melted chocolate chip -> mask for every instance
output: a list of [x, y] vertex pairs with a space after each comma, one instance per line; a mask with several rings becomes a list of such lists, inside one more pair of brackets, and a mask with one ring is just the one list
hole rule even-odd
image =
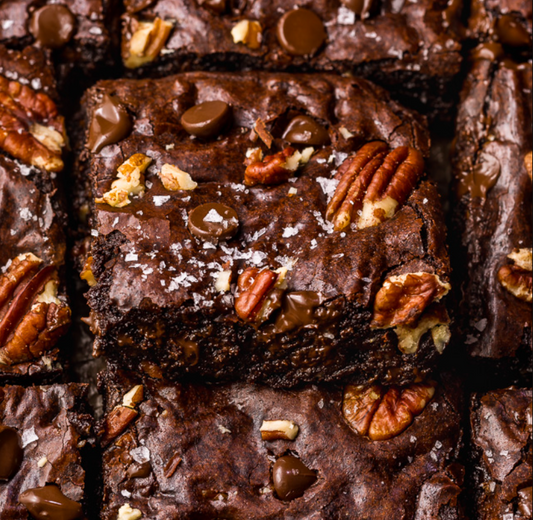
[[19, 502], [24, 505], [31, 515], [37, 520], [75, 520], [83, 517], [82, 505], [66, 497], [56, 485], [51, 485], [39, 488], [29, 489], [20, 494], [19, 498]]
[[105, 146], [116, 143], [127, 136], [131, 132], [132, 124], [130, 117], [125, 107], [121, 104], [117, 98], [105, 94], [101, 102], [94, 111], [89, 131], [88, 146], [92, 153], [97, 153]]
[[506, 14], [499, 18], [496, 24], [496, 31], [500, 42], [504, 45], [515, 48], [529, 47], [531, 44], [531, 37], [527, 30], [518, 18], [511, 14]]
[[9, 427], [0, 425], [0, 481], [6, 481], [13, 477], [20, 467], [23, 459], [23, 450], [20, 436], [17, 431]]
[[142, 463], [136, 463], [129, 467], [127, 471], [128, 477], [133, 478], [145, 478], [149, 476], [151, 472], [151, 465], [149, 461]]
[[329, 141], [329, 135], [326, 129], [314, 119], [308, 116], [300, 115], [292, 119], [286, 129], [283, 135], [283, 139], [293, 144], [314, 145], [321, 146], [327, 144]]
[[76, 19], [72, 13], [66, 5], [58, 4], [50, 4], [42, 7], [34, 12], [31, 18], [29, 27], [30, 31], [40, 45], [47, 48], [56, 49], [60, 48], [70, 41], [75, 31]]
[[280, 19], [277, 26], [277, 35], [280, 45], [289, 53], [293, 55], [310, 55], [314, 54], [320, 49], [326, 38], [326, 33], [323, 22], [313, 11], [303, 8], [298, 8], [287, 12]]
[[347, 8], [354, 12], [362, 18], [367, 17], [369, 13], [372, 6], [372, 0], [341, 0], [341, 3]]
[[200, 0], [199, 2], [202, 7], [205, 7], [213, 11], [218, 14], [221, 14], [225, 12], [226, 8], [226, 0]]
[[210, 138], [218, 136], [224, 127], [229, 122], [231, 115], [231, 107], [226, 103], [222, 101], [208, 101], [194, 106], [187, 110], [182, 116], [180, 121], [183, 127], [189, 134], [204, 138]]
[[274, 488], [278, 497], [282, 500], [291, 500], [302, 496], [307, 489], [317, 480], [316, 474], [302, 463], [300, 459], [290, 455], [279, 458], [274, 465], [273, 470], [273, 478]]
[[489, 153], [485, 152], [481, 152], [472, 173], [462, 178], [459, 184], [459, 195], [462, 196], [469, 192], [472, 197], [479, 197], [484, 198], [489, 190], [496, 184], [499, 176], [501, 167], [498, 159]]
[[188, 227], [192, 234], [204, 240], [213, 242], [214, 241], [229, 239], [236, 234], [239, 226], [238, 216], [234, 209], [223, 204], [217, 203], [207, 203], [197, 207], [189, 213]]
[[471, 56], [473, 60], [484, 59], [491, 61], [497, 61], [505, 54], [502, 47], [499, 43], [489, 42], [478, 45], [473, 51]]

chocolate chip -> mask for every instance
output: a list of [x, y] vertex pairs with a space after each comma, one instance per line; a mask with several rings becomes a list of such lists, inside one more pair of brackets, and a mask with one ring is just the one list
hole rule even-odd
[[322, 21], [313, 11], [303, 8], [299, 8], [286, 12], [280, 19], [277, 26], [277, 35], [280, 45], [289, 53], [293, 55], [311, 55], [317, 52], [324, 42], [326, 38], [326, 32]]
[[37, 520], [75, 520], [83, 517], [82, 505], [66, 497], [56, 485], [45, 486], [45, 487], [30, 489], [23, 492], [19, 497], [19, 502], [24, 505], [31, 515]]
[[308, 116], [300, 115], [292, 119], [286, 129], [283, 135], [283, 139], [294, 144], [315, 145], [320, 146], [329, 143], [329, 135], [326, 129], [314, 119]]
[[187, 110], [182, 116], [180, 121], [185, 130], [192, 135], [205, 138], [211, 138], [219, 135], [225, 125], [228, 123], [231, 116], [231, 107], [226, 103], [222, 101], [208, 101], [197, 105]]
[[149, 476], [151, 471], [151, 465], [149, 461], [141, 463], [136, 463], [129, 467], [127, 471], [127, 475], [131, 478], [145, 478]]
[[354, 12], [362, 18], [367, 17], [369, 13], [372, 6], [372, 0], [341, 0], [341, 3], [347, 8]]
[[473, 60], [484, 59], [491, 61], [496, 61], [500, 59], [504, 55], [504, 51], [501, 44], [493, 42], [489, 42], [478, 45], [472, 52], [471, 57]]
[[225, 12], [226, 8], [226, 0], [199, 0], [199, 4], [203, 7], [205, 7], [213, 11], [218, 14], [221, 14]]
[[499, 18], [496, 24], [496, 31], [500, 42], [504, 45], [516, 48], [529, 47], [531, 44], [531, 37], [527, 30], [518, 18], [511, 14], [506, 14]]
[[223, 204], [217, 203], [207, 203], [197, 207], [189, 213], [188, 227], [192, 234], [206, 241], [216, 242], [220, 239], [229, 239], [235, 235], [239, 226], [238, 216], [234, 209]]
[[40, 45], [47, 48], [56, 49], [60, 48], [70, 41], [75, 31], [76, 19], [67, 6], [60, 4], [50, 4], [42, 7], [34, 12], [31, 18], [29, 26], [30, 31]]
[[185, 337], [181, 337], [177, 339], [178, 345], [182, 348], [183, 356], [185, 361], [189, 366], [193, 366], [197, 364], [199, 359], [199, 347], [198, 343]]
[[12, 428], [6, 426], [0, 425], [0, 481], [6, 481], [13, 477], [20, 467], [23, 457], [23, 452], [21, 438], [17, 431]]
[[302, 496], [306, 490], [317, 480], [316, 474], [302, 463], [300, 459], [290, 455], [279, 458], [275, 463], [273, 469], [273, 478], [274, 488], [278, 497], [282, 500], [291, 500]]
[[97, 153], [105, 146], [116, 143], [127, 136], [131, 132], [132, 124], [130, 117], [125, 107], [121, 104], [117, 98], [105, 94], [101, 102], [94, 111], [89, 131], [88, 146], [92, 153]]

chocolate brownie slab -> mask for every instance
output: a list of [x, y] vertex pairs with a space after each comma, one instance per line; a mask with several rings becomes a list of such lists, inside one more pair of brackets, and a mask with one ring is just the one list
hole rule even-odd
[[159, 520], [209, 518], [255, 519], [296, 518], [397, 520], [406, 518], [463, 519], [460, 496], [464, 469], [457, 461], [461, 439], [459, 387], [452, 382], [414, 384], [406, 388], [364, 387], [349, 386], [344, 390], [323, 386], [287, 391], [245, 384], [201, 386], [176, 384], [149, 379], [143, 383], [121, 372], [116, 376], [106, 375], [103, 386], [106, 393], [107, 412], [102, 431], [104, 489], [102, 519], [111, 520], [129, 512], [137, 518]]
[[484, 375], [490, 375], [498, 368], [505, 378], [520, 372], [524, 375], [531, 374], [531, 302], [532, 294], [531, 257], [532, 235], [531, 209], [532, 205], [531, 160], [532, 139], [531, 128], [531, 103], [532, 73], [531, 62], [518, 64], [508, 59], [499, 60], [489, 54], [485, 44], [474, 51], [474, 59], [461, 94], [453, 156], [456, 200], [455, 217], [459, 237], [456, 263], [462, 282], [460, 309], [462, 331], [470, 356], [488, 370]]
[[353, 73], [379, 82], [397, 94], [406, 95], [420, 106], [435, 111], [450, 106], [449, 87], [452, 80], [459, 71], [461, 60], [460, 28], [459, 23], [463, 2], [459, 0], [448, 2], [428, 0], [414, 2], [333, 0], [321, 0], [302, 2], [277, 0], [231, 1], [161, 0], [149, 2], [126, 0], [123, 18], [122, 57], [126, 68], [136, 75], [157, 75], [194, 70], [227, 70], [244, 69], [304, 72], [314, 70]]
[[64, 272], [65, 239], [63, 233], [66, 218], [57, 193], [59, 172], [63, 169], [62, 151], [66, 145], [64, 122], [55, 105], [55, 84], [49, 67], [41, 52], [33, 48], [27, 48], [23, 51], [12, 51], [0, 46], [0, 242], [2, 246], [0, 252], [0, 383], [18, 379], [35, 379], [51, 376], [59, 370], [57, 340], [65, 331], [70, 321], [70, 310], [65, 299]]
[[532, 393], [531, 389], [518, 389], [513, 387], [472, 396], [470, 417], [472, 432], [471, 446], [474, 498], [475, 506], [474, 517], [480, 520], [513, 519], [530, 519], [532, 515]]
[[85, 518], [83, 504], [85, 500], [85, 473], [82, 463], [81, 452], [91, 433], [91, 417], [83, 413], [86, 385], [67, 384], [24, 388], [17, 386], [0, 387], [0, 517], [4, 520], [24, 520], [31, 518], [69, 519], [73, 520]]
[[378, 377], [389, 382], [410, 382], [433, 369], [448, 339], [448, 318], [441, 298], [449, 291], [449, 268], [440, 203], [435, 187], [423, 178], [423, 156], [428, 153], [429, 140], [426, 127], [418, 116], [391, 101], [384, 91], [363, 80], [322, 75], [192, 73], [159, 80], [101, 82], [84, 96], [89, 140], [79, 170], [90, 178], [93, 198], [93, 241], [83, 276], [92, 286], [88, 293], [93, 330], [97, 335], [95, 352], [115, 362], [175, 377], [191, 374], [220, 379], [239, 377], [290, 386], [305, 381], [350, 379], [364, 382]]

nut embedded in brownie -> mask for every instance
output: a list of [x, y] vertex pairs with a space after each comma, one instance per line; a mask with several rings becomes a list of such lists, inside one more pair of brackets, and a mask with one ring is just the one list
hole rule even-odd
[[[291, 387], [301, 382], [331, 380], [411, 382], [432, 371], [449, 338], [448, 317], [442, 300], [449, 290], [449, 267], [440, 201], [434, 186], [422, 177], [429, 144], [427, 129], [419, 117], [390, 100], [384, 91], [364, 80], [323, 75], [294, 75], [255, 73], [193, 73], [157, 80], [119, 80], [98, 83], [84, 98], [88, 144], [77, 169], [90, 177], [92, 186], [92, 246], [82, 276], [92, 284], [88, 296], [97, 351], [112, 362], [174, 378], [190, 374], [223, 381], [237, 376]], [[102, 147], [99, 119], [112, 98], [114, 102]], [[132, 131], [121, 139], [125, 127]]]
[[70, 310], [66, 302], [64, 276], [65, 237], [63, 233], [66, 217], [58, 195], [57, 172], [63, 169], [62, 150], [67, 145], [63, 118], [58, 113], [54, 100], [55, 84], [43, 55], [35, 49], [28, 48], [21, 52], [8, 50], [0, 46], [0, 242], [2, 246], [0, 255], [0, 381], [37, 380], [52, 376], [59, 371], [57, 341], [70, 324]]
[[[377, 440], [354, 427], [354, 416], [364, 417], [369, 411], [351, 398], [363, 387], [348, 387], [345, 391], [324, 385], [288, 391], [240, 383], [224, 385], [186, 385], [148, 378], [143, 382], [130, 372], [105, 373], [102, 382], [107, 412], [100, 428], [106, 441], [103, 455], [103, 520], [114, 520], [121, 511], [129, 511], [145, 520], [159, 520], [205, 518], [259, 519], [274, 518], [309, 518], [319, 510], [322, 519], [352, 518], [355, 511], [360, 518], [376, 519], [431, 518], [463, 519], [462, 497], [464, 469], [457, 461], [461, 440], [461, 391], [455, 381], [445, 378], [437, 383], [413, 385], [404, 389], [372, 385], [384, 398], [371, 413], [373, 424], [385, 429], [400, 416], [403, 421], [407, 407], [418, 411], [402, 427]], [[139, 394], [139, 386], [143, 397], [129, 409], [135, 412], [133, 419], [111, 439], [109, 433], [125, 404], [125, 395]]]
[[0, 387], [0, 517], [4, 520], [25, 520], [30, 517], [37, 519], [63, 519], [72, 520], [85, 518], [83, 513], [85, 498], [85, 472], [82, 466], [81, 452], [91, 435], [92, 418], [83, 412], [85, 408], [84, 402], [87, 385], [68, 384], [25, 388], [14, 386]]
[[519, 389], [512, 387], [507, 389], [491, 391], [485, 394], [477, 394], [472, 397], [470, 416], [472, 435], [470, 450], [471, 460], [471, 483], [473, 490], [472, 496], [474, 517], [480, 520], [493, 520], [509, 518], [520, 519], [530, 519], [533, 511], [532, 504], [532, 389]]
[[462, 285], [462, 298], [459, 309], [462, 333], [470, 355], [483, 370], [475, 372], [490, 378], [497, 370], [509, 385], [520, 373], [529, 382], [531, 373], [532, 225], [531, 221], [532, 195], [531, 166], [532, 137], [531, 128], [531, 106], [532, 71], [531, 62], [519, 64], [502, 56], [496, 59], [486, 52], [487, 46], [483, 44], [473, 52], [473, 62], [461, 94], [453, 158], [455, 189], [455, 227], [460, 237], [456, 245], [456, 266]]
[[431, 112], [451, 107], [450, 84], [459, 71], [461, 60], [461, 33], [460, 20], [463, 2], [459, 0], [444, 2], [429, 0], [414, 2], [327, 0], [306, 2], [259, 0], [245, 2], [176, 0], [159, 0], [141, 4], [132, 0], [125, 0], [124, 5], [122, 40], [122, 59], [131, 75], [163, 76], [170, 73], [198, 70], [222, 70], [323, 71], [348, 72], [374, 80]]

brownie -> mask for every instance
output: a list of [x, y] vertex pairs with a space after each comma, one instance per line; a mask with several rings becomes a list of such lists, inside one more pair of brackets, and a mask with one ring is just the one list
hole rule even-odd
[[[92, 329], [96, 334], [95, 353], [119, 365], [176, 378], [189, 374], [222, 381], [235, 377], [289, 387], [303, 381], [336, 380], [410, 382], [432, 371], [448, 339], [448, 317], [442, 299], [449, 289], [449, 266], [440, 201], [434, 186], [423, 178], [423, 156], [428, 154], [429, 140], [424, 120], [390, 100], [384, 91], [364, 80], [323, 75], [193, 73], [156, 80], [123, 80], [100, 82], [84, 97], [88, 130], [87, 147], [77, 168], [92, 183], [92, 245], [82, 277], [93, 285], [87, 293]], [[384, 184], [396, 192], [384, 196]]]
[[63, 167], [62, 151], [67, 145], [63, 119], [55, 105], [55, 85], [49, 64], [41, 52], [33, 48], [16, 51], [0, 46], [0, 242], [2, 246], [0, 252], [0, 382], [8, 382], [49, 378], [59, 371], [57, 341], [67, 328], [70, 320], [70, 313], [65, 294], [64, 259], [66, 246], [63, 231], [66, 221], [64, 209], [58, 190], [60, 173]]
[[300, 2], [292, 1], [161, 0], [149, 2], [125, 0], [122, 35], [122, 56], [126, 69], [132, 75], [163, 76], [170, 73], [194, 70], [232, 70], [247, 69], [281, 71], [332, 71], [363, 76], [377, 82], [429, 111], [437, 112], [451, 109], [450, 84], [460, 69], [461, 31], [460, 20], [463, 3], [459, 0], [448, 2], [429, 0], [415, 2], [334, 0]]
[[474, 509], [472, 517], [480, 520], [513, 519], [530, 519], [532, 515], [532, 390], [512, 388], [492, 391], [484, 394], [477, 394], [472, 397], [470, 417], [472, 433], [471, 444]]
[[[102, 519], [115, 519], [119, 508], [138, 510], [146, 520], [217, 518], [247, 519], [310, 518], [317, 514], [323, 519], [355, 518], [392, 519], [414, 518], [455, 519], [464, 518], [461, 505], [461, 494], [464, 469], [457, 461], [461, 440], [461, 391], [454, 380], [446, 378], [440, 383], [421, 383], [402, 390], [374, 385], [369, 388], [350, 385], [344, 390], [325, 385], [304, 387], [297, 390], [277, 390], [262, 386], [239, 383], [212, 386], [186, 385], [148, 378], [144, 383], [131, 373], [106, 373], [103, 382], [107, 414], [102, 426], [104, 487]], [[381, 429], [380, 441], [372, 432], [381, 421], [389, 426], [403, 421], [399, 417], [408, 418], [401, 428]], [[409, 391], [414, 403], [422, 403], [415, 416], [404, 416]], [[362, 427], [361, 416], [372, 417], [367, 435]], [[383, 405], [388, 410], [386, 419], [381, 413]]]
[[531, 376], [531, 312], [532, 285], [531, 262], [532, 230], [531, 212], [532, 208], [531, 160], [532, 141], [531, 124], [531, 104], [532, 72], [531, 61], [519, 64], [505, 57], [500, 60], [484, 53], [489, 49], [485, 43], [474, 51], [472, 64], [462, 91], [458, 115], [454, 150], [452, 154], [455, 184], [455, 226], [457, 235], [455, 264], [458, 277], [462, 279], [461, 300], [458, 305], [462, 337], [471, 358], [477, 367], [474, 373], [491, 378], [495, 371], [510, 380], [520, 374], [528, 381]]
[[20, 49], [28, 45], [35, 45], [51, 52], [62, 84], [70, 92], [78, 86], [79, 75], [70, 73], [82, 71], [87, 77], [102, 72], [102, 66], [111, 64], [113, 40], [118, 40], [114, 34], [118, 32], [117, 0], [76, 0], [61, 2], [46, 0], [6, 0], [0, 4], [0, 42], [11, 48]]
[[[18, 386], [0, 387], [0, 517], [5, 520], [36, 518], [84, 518], [82, 507], [85, 501], [85, 472], [82, 466], [82, 452], [91, 437], [92, 418], [84, 412], [84, 399], [86, 385], [67, 384], [25, 388]], [[39, 517], [35, 511], [40, 511]]]

